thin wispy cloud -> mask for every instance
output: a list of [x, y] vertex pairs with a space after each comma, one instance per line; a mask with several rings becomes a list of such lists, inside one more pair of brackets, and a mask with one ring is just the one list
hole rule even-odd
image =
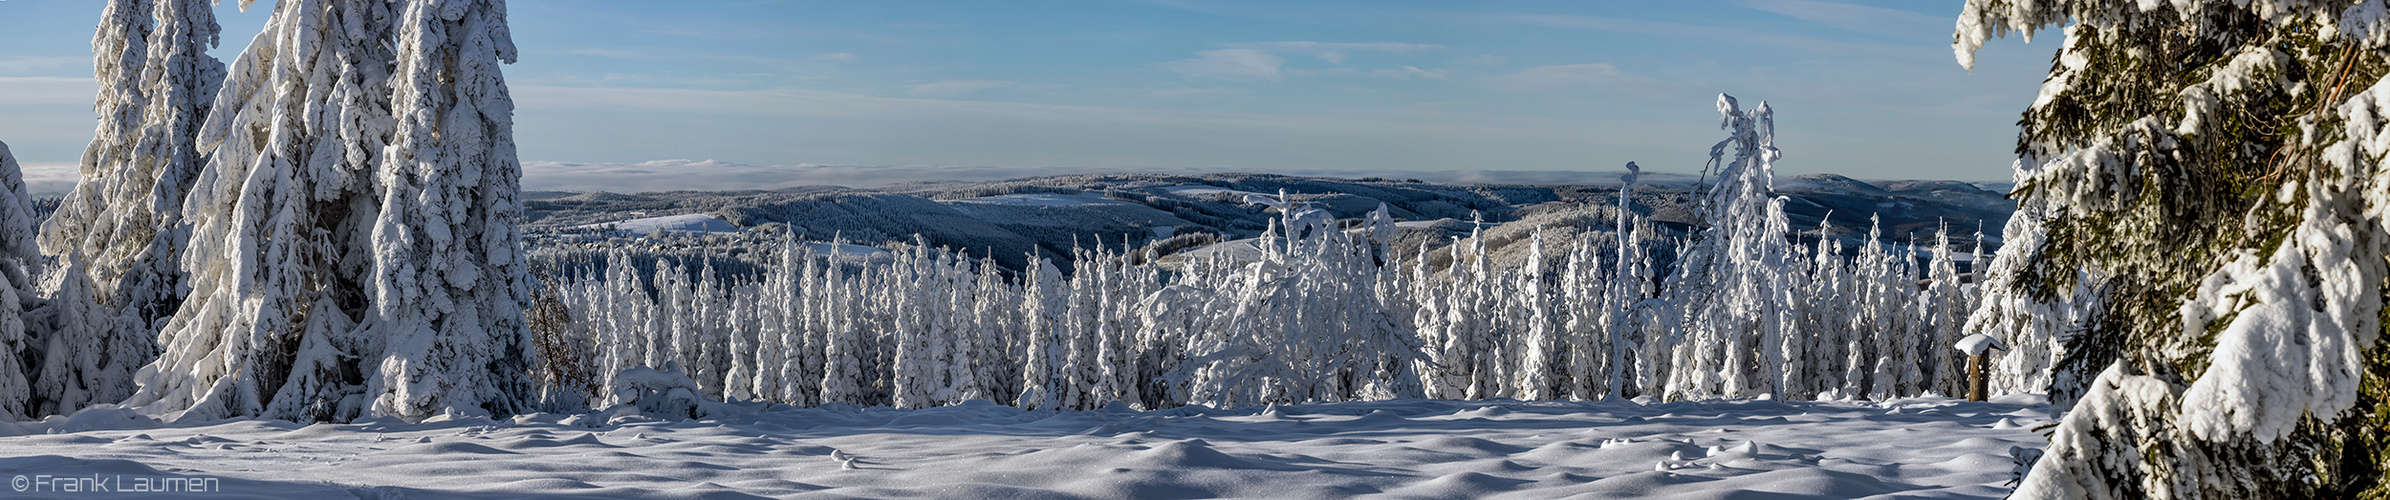
[[1834, 28], [1856, 32], [1900, 36], [1947, 36], [1954, 22], [1948, 19], [1908, 11], [1860, 5], [1809, 0], [1748, 0], [1741, 3], [1745, 7], [1778, 14]]
[[90, 56], [19, 56], [0, 59], [0, 76], [33, 76], [50, 74], [68, 70], [87, 70], [94, 61]]
[[1443, 45], [1388, 42], [1354, 43], [1302, 41], [1273, 41], [1223, 44], [1228, 47], [1259, 50], [1282, 53], [1294, 53], [1314, 56], [1332, 64], [1344, 64], [1350, 52], [1379, 52], [1395, 54], [1405, 54], [1448, 49]]
[[1558, 14], [1485, 14], [1467, 18], [1493, 23], [1643, 35], [1679, 40], [1691, 39], [1732, 42], [1757, 46], [1787, 47], [1822, 53], [1852, 54], [1861, 52], [1878, 53], [1886, 51], [1883, 45], [1844, 42], [1811, 37], [1786, 35], [1743, 28], [1597, 16]]
[[1198, 96], [1226, 94], [1236, 92], [1230, 89], [1213, 87], [1214, 88], [1169, 88], [1147, 91], [1146, 94], [1155, 97], [1170, 99]]
[[1159, 68], [1193, 77], [1209, 78], [1238, 81], [1279, 81], [1280, 70], [1286, 61], [1280, 57], [1257, 49], [1220, 49], [1197, 52], [1195, 58], [1156, 64]]
[[75, 163], [47, 162], [21, 163], [21, 173], [26, 192], [38, 197], [63, 195], [71, 191], [79, 180], [80, 165]]
[[1612, 64], [1604, 63], [1585, 64], [1553, 65], [1531, 67], [1515, 73], [1485, 78], [1485, 84], [1496, 89], [1512, 91], [1534, 91], [1567, 89], [1640, 90], [1653, 82], [1651, 78], [1626, 72]]
[[1453, 64], [1471, 66], [1483, 66], [1490, 67], [1503, 66], [1509, 61], [1509, 57], [1505, 56], [1488, 54], [1480, 54], [1461, 57], [1453, 60]]
[[0, 76], [0, 87], [7, 91], [0, 91], [0, 104], [30, 105], [37, 104], [78, 103], [87, 109], [97, 92], [97, 83], [90, 77], [24, 77]]
[[1417, 78], [1422, 79], [1447, 80], [1447, 70], [1441, 68], [1432, 70], [1426, 70], [1414, 66], [1407, 65], [1396, 68], [1378, 69], [1367, 74], [1372, 77], [1396, 79], [1400, 80]]
[[649, 61], [663, 59], [660, 56], [643, 52], [611, 49], [574, 49], [565, 51], [566, 54], [624, 60], [632, 60]]
[[908, 90], [911, 95], [930, 97], [952, 97], [986, 90], [1013, 87], [1019, 85], [1013, 82], [985, 80], [951, 80], [912, 85]]
[[93, 105], [98, 86], [92, 77], [0, 77], [0, 141], [6, 141], [19, 161], [27, 165], [44, 162], [72, 162], [78, 159], [92, 137], [95, 120]]

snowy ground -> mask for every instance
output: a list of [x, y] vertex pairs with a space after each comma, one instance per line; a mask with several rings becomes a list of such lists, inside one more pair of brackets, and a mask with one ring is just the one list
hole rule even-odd
[[[1826, 403], [1743, 400], [1659, 404], [1409, 400], [1216, 410], [1197, 408], [1142, 412], [1120, 409], [1041, 414], [981, 402], [926, 410], [741, 408], [729, 417], [670, 423], [639, 416], [535, 415], [502, 420], [462, 419], [415, 424], [387, 421], [339, 425], [247, 420], [171, 426], [107, 408], [1, 427], [0, 476], [16, 480], [0, 497], [72, 498], [145, 496], [125, 489], [212, 477], [222, 496], [257, 498], [650, 498], [855, 497], [878, 498], [1326, 498], [1360, 496], [1402, 498], [1996, 498], [2006, 493], [2010, 446], [2044, 444], [2029, 428], [2048, 419], [2039, 397], [2005, 397], [1986, 404], [1928, 397], [1880, 403]], [[65, 484], [104, 486], [117, 493], [71, 492]]]

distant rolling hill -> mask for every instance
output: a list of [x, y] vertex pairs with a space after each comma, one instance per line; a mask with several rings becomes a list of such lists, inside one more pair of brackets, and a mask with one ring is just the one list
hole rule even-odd
[[[1543, 185], [1501, 184], [1441, 184], [1385, 178], [1344, 179], [1263, 174], [1116, 174], [1051, 176], [998, 181], [914, 183], [872, 188], [821, 186], [762, 191], [677, 191], [630, 194], [525, 192], [529, 234], [564, 231], [626, 221], [643, 232], [680, 227], [794, 232], [803, 239], [883, 246], [920, 240], [1018, 268], [1031, 253], [1066, 261], [1073, 247], [1137, 247], [1173, 237], [1179, 242], [1225, 242], [1258, 236], [1274, 214], [1241, 201], [1246, 194], [1286, 195], [1325, 209], [1340, 218], [1357, 219], [1383, 202], [1404, 225], [1400, 245], [1437, 247], [1470, 233], [1472, 216], [1479, 217], [1497, 255], [1516, 254], [1504, 249], [1538, 226], [1548, 233], [1609, 232], [1618, 183]], [[1793, 227], [1808, 241], [1821, 237], [1840, 238], [1854, 249], [1876, 216], [1889, 243], [1930, 243], [1936, 228], [1947, 228], [1961, 252], [1972, 248], [1980, 227], [1987, 250], [1997, 249], [1997, 235], [2015, 208], [2004, 196], [2006, 185], [1940, 181], [1861, 181], [1827, 173], [1779, 178], [1775, 183]], [[1697, 178], [1664, 174], [1635, 189], [1632, 210], [1671, 235], [1680, 237], [1699, 223], [1688, 203]], [[1177, 244], [1169, 250], [1193, 250], [1203, 245]], [[703, 214], [717, 221], [676, 217]]]

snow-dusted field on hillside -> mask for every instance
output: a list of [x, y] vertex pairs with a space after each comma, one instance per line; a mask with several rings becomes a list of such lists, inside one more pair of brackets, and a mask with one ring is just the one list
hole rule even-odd
[[1038, 414], [983, 402], [920, 410], [735, 406], [715, 418], [671, 423], [633, 414], [536, 415], [500, 420], [469, 418], [411, 424], [388, 420], [341, 425], [254, 420], [168, 425], [110, 408], [1, 426], [0, 476], [15, 480], [4, 497], [92, 498], [96, 494], [64, 490], [101, 485], [116, 491], [212, 477], [222, 496], [260, 498], [643, 498], [857, 497], [872, 498], [1330, 498], [1355, 496], [1401, 498], [1997, 498], [2007, 492], [2010, 446], [2043, 446], [2030, 427], [2048, 420], [2040, 398], [2012, 396], [1981, 404], [1933, 397], [1879, 403], [1736, 400], [1641, 405], [1625, 403], [1405, 400], [1215, 410], [1194, 407], [1148, 412], [1120, 409]]

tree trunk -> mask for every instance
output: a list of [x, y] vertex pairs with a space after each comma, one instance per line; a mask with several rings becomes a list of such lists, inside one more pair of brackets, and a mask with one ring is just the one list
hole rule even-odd
[[1988, 350], [1985, 352], [1969, 356], [1967, 368], [1968, 374], [1968, 401], [1982, 401], [1986, 400], [1987, 384], [1986, 374]]

